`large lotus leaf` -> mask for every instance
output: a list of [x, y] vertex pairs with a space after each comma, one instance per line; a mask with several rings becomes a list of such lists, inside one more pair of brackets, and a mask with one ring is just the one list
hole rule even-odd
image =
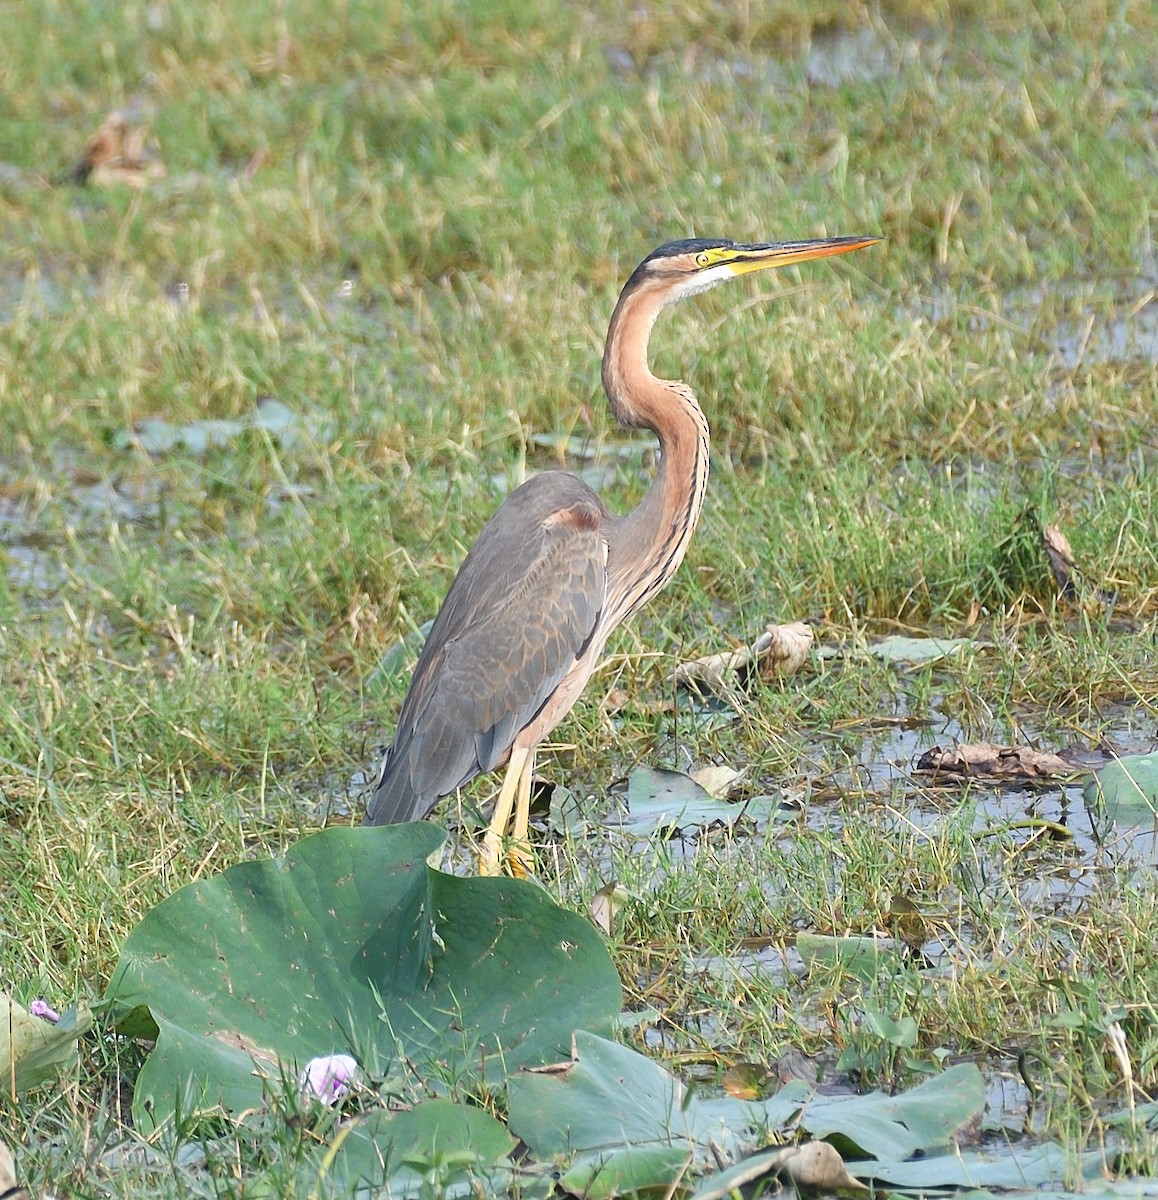
[[386, 1077], [405, 1059], [405, 1071], [436, 1079], [503, 1078], [509, 1069], [562, 1059], [576, 1027], [608, 1027], [622, 1006], [619, 980], [602, 941], [588, 921], [559, 907], [534, 883], [519, 880], [455, 878], [428, 866], [446, 835], [428, 822], [381, 828], [333, 828], [303, 839], [282, 858], [239, 864], [213, 879], [186, 886], [154, 908], [130, 935], [107, 991], [114, 1011], [131, 1021], [146, 1006], [157, 1032], [157, 1045], [139, 1075], [133, 1105], [137, 1121], [146, 1126], [161, 1124], [175, 1113], [218, 1108], [236, 1114], [261, 1102], [265, 1087], [294, 1079], [308, 1059], [338, 1053], [351, 1054], [371, 1077]]
[[387, 1200], [436, 1195], [448, 1200], [462, 1196], [499, 1195], [511, 1177], [510, 1154], [517, 1144], [503, 1124], [481, 1109], [438, 1098], [397, 1113], [378, 1111], [339, 1127], [330, 1141], [320, 1146], [286, 1178], [273, 1170], [246, 1191], [255, 1200], [293, 1200], [294, 1196], [318, 1200], [372, 1197]]
[[86, 1005], [78, 1005], [66, 1010], [56, 1022], [32, 1015], [25, 1008], [0, 990], [0, 1089], [7, 1091], [11, 1083], [18, 1093], [39, 1085], [70, 1069], [77, 1061], [77, 1041], [91, 1026], [92, 1018]]

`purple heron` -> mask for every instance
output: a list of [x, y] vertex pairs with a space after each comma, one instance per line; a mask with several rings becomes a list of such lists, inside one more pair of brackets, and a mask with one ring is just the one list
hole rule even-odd
[[658, 473], [640, 504], [624, 517], [610, 511], [596, 492], [576, 476], [555, 470], [532, 477], [504, 500], [475, 541], [452, 584], [421, 652], [365, 820], [370, 825], [424, 819], [439, 799], [507, 762], [507, 770], [482, 849], [480, 873], [496, 874], [512, 810], [514, 847], [526, 848], [534, 748], [571, 709], [597, 665], [610, 633], [665, 586], [685, 555], [703, 504], [709, 466], [709, 426], [688, 385], [655, 377], [648, 366], [649, 332], [663, 306], [739, 275], [852, 251], [880, 241], [874, 237], [842, 237], [744, 246], [727, 240], [689, 239], [664, 244], [642, 261], [623, 289], [610, 321], [602, 363], [602, 381], [614, 416], [622, 426], [651, 430], [660, 442]]

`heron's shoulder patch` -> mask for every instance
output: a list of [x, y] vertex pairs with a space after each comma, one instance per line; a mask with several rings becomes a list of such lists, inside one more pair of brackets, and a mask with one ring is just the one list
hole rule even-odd
[[587, 500], [579, 500], [565, 507], [559, 508], [545, 519], [544, 524], [547, 528], [557, 528], [570, 530], [576, 532], [589, 532], [598, 529], [603, 520], [604, 513], [599, 505]]

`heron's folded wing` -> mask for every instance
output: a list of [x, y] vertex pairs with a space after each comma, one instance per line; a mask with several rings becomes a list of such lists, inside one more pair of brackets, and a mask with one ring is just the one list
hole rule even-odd
[[416, 667], [368, 818], [377, 823], [420, 818], [444, 795], [503, 762], [517, 733], [531, 722], [592, 640], [606, 596], [606, 512], [596, 494], [571, 475], [538, 476], [510, 496], [487, 524], [455, 578]]

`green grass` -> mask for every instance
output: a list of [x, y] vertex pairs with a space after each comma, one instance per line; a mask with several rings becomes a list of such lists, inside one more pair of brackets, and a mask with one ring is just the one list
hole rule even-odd
[[[656, 243], [691, 234], [747, 239], [880, 232], [884, 246], [711, 294], [664, 315], [652, 341], [656, 371], [691, 383], [713, 423], [713, 481], [698, 538], [672, 587], [611, 644], [611, 659], [541, 759], [543, 771], [597, 803], [634, 764], [746, 764], [758, 789], [805, 797], [802, 816], [765, 834], [712, 837], [685, 852], [566, 840], [540, 852], [547, 885], [579, 908], [611, 876], [632, 890], [612, 942], [633, 1005], [655, 1007], [665, 1053], [717, 1067], [803, 1049], [831, 1070], [842, 1051], [857, 1056], [864, 1085], [902, 1083], [946, 1055], [1013, 1072], [1019, 1054], [1040, 1094], [1035, 1129], [1082, 1149], [1124, 1093], [1105, 1030], [1120, 1022], [1137, 1086], [1158, 1088], [1154, 882], [1089, 843], [1029, 843], [1005, 797], [866, 777], [867, 719], [899, 713], [953, 723], [927, 735], [1150, 747], [1158, 714], [1158, 365], [1151, 345], [1107, 354], [1120, 322], [1152, 323], [1158, 156], [1151, 92], [1158, 24], [1150, 5], [983, 0], [970, 4], [622, 6], [317, 3], [81, 6], [33, 0], [10, 7], [0, 51], [3, 158], [0, 203], [0, 981], [19, 998], [99, 996], [132, 924], [181, 883], [283, 848], [326, 818], [344, 821], [350, 782], [387, 740], [406, 676], [368, 684], [386, 648], [433, 615], [475, 533], [521, 473], [558, 462], [534, 435], [564, 435], [615, 451], [607, 499], [625, 509], [643, 495], [652, 452], [615, 430], [598, 385], [602, 338], [619, 286]], [[86, 1044], [79, 1084], [0, 1107], [26, 1176], [63, 1192], [184, 1195], [214, 1190], [194, 1160], [101, 1159], [127, 1139], [125, 1101], [138, 1053], [102, 1032]], [[973, 633], [992, 647], [946, 666], [906, 674], [856, 657], [817, 658], [793, 681], [754, 686], [735, 722], [709, 727], [666, 708], [673, 662], [811, 615], [823, 646], [848, 649], [885, 632]], [[944, 971], [930, 983], [915, 960], [883, 986], [793, 970], [795, 933], [888, 930], [893, 896], [909, 896], [928, 917]], [[146, 188], [81, 188], [62, 182], [104, 114], [137, 98], [168, 171]], [[268, 395], [300, 414], [292, 441], [251, 430], [206, 453], [133, 447], [139, 422], [245, 418]], [[1078, 601], [1058, 601], [1037, 524], [1060, 524], [1082, 572]], [[242, 1181], [295, 1142], [280, 1134], [212, 1143]], [[902, 1054], [865, 1031], [865, 1009], [915, 1018], [919, 1043]], [[762, 939], [789, 968], [746, 970], [742, 939]], [[1154, 1172], [1158, 1153], [1142, 1139], [1134, 1165]]]

